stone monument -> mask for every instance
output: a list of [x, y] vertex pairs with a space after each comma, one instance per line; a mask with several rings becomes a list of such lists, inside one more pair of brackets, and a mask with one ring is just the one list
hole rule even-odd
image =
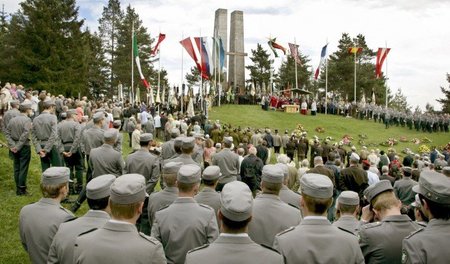
[[234, 11], [231, 13], [230, 34], [229, 57], [228, 77], [229, 83], [233, 89], [236, 87], [235, 93], [239, 94], [243, 94], [245, 90], [245, 63], [244, 42], [244, 28], [243, 11]]

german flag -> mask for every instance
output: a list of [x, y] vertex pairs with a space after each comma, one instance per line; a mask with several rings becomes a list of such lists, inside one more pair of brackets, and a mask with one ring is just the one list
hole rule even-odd
[[361, 53], [363, 49], [364, 48], [358, 47], [352, 47], [348, 49], [348, 52], [354, 54]]

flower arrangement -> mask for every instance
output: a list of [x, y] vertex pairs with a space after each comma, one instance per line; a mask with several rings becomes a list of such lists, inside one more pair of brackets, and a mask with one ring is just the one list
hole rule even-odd
[[418, 152], [422, 154], [424, 153], [428, 153], [430, 152], [430, 148], [426, 145], [421, 145], [420, 147], [419, 145]]
[[405, 142], [403, 143], [408, 142], [408, 140], [405, 136], [401, 136], [399, 139], [400, 142]]
[[421, 140], [417, 138], [414, 138], [410, 141], [413, 143], [417, 145], [421, 143]]
[[324, 133], [325, 131], [326, 130], [322, 127], [319, 127], [315, 128], [315, 131], [319, 133]]

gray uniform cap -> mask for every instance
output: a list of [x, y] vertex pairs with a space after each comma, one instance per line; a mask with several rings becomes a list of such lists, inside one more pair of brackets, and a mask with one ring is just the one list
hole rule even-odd
[[72, 116], [77, 115], [77, 113], [76, 109], [69, 109], [67, 112], [67, 114]]
[[116, 177], [115, 175], [110, 174], [106, 174], [93, 178], [86, 186], [86, 194], [87, 198], [96, 200], [97, 199], [105, 198], [110, 196], [110, 192], [112, 183], [115, 181]]
[[20, 101], [18, 100], [11, 100], [10, 103], [11, 106], [15, 105], [19, 105], [20, 103]]
[[164, 165], [162, 171], [163, 174], [177, 174], [183, 164], [182, 162], [169, 162], [165, 164]]
[[178, 137], [180, 134], [180, 130], [177, 128], [172, 128], [171, 133], [171, 137]]
[[116, 140], [118, 137], [119, 132], [115, 129], [111, 128], [107, 130], [106, 130], [103, 135], [105, 141], [106, 140], [112, 140], [112, 139]]
[[114, 126], [120, 126], [121, 125], [121, 121], [119, 120], [114, 120], [113, 123]]
[[307, 173], [300, 179], [300, 184], [299, 193], [310, 196], [316, 198], [325, 199], [333, 197], [333, 184], [331, 180], [327, 176], [320, 174], [311, 173]]
[[223, 188], [221, 194], [221, 204], [220, 211], [222, 215], [229, 219], [233, 221], [240, 222], [246, 220], [251, 217], [252, 213], [253, 199], [252, 194], [249, 188], [245, 183], [238, 181], [234, 181], [226, 184]]
[[222, 174], [221, 175], [220, 167], [213, 165], [209, 166], [203, 171], [202, 179], [207, 180], [215, 180], [219, 178]]
[[70, 172], [69, 168], [65, 167], [50, 167], [43, 172], [41, 180], [42, 184], [47, 185], [57, 185], [68, 182], [71, 182], [70, 177]]
[[140, 141], [143, 142], [148, 142], [153, 140], [153, 135], [150, 133], [144, 133], [140, 135]]
[[104, 119], [105, 117], [104, 113], [102, 112], [96, 112], [93, 116], [93, 121], [96, 122], [97, 122]]
[[364, 195], [369, 203], [378, 195], [383, 192], [388, 191], [392, 191], [393, 189], [392, 185], [389, 180], [382, 180], [366, 188], [366, 190], [364, 190]]
[[283, 172], [284, 178], [287, 178], [289, 175], [289, 169], [287, 164], [281, 163], [277, 163], [276, 165], [281, 168], [281, 169]]
[[177, 181], [183, 183], [191, 184], [192, 183], [196, 183], [200, 182], [201, 176], [201, 169], [198, 165], [192, 164], [188, 164], [181, 166], [181, 167], [178, 172], [177, 177]]
[[441, 204], [446, 204], [446, 205], [450, 204], [450, 178], [440, 173], [433, 171], [422, 171], [419, 180], [419, 184], [414, 186], [412, 189], [413, 191], [422, 195], [431, 201]]
[[194, 147], [195, 145], [195, 138], [191, 137], [183, 137], [182, 140], [182, 149], [189, 149]]
[[350, 160], [353, 161], [359, 161], [360, 159], [360, 157], [357, 153], [353, 152], [350, 156]]
[[270, 183], [282, 183], [284, 180], [284, 175], [283, 171], [281, 167], [277, 165], [270, 164], [264, 166], [262, 172], [262, 181]]
[[33, 108], [32, 107], [32, 104], [28, 102], [23, 102], [19, 105], [19, 109], [23, 111], [29, 109]]
[[233, 137], [229, 136], [228, 137], [224, 137], [223, 142], [228, 144], [232, 144], [233, 142]]
[[50, 99], [45, 99], [43, 103], [45, 107], [54, 106], [55, 106], [55, 102], [54, 101]]
[[146, 185], [144, 176], [137, 174], [126, 174], [119, 177], [115, 180], [111, 186], [110, 196], [110, 200], [115, 203], [120, 204], [131, 204], [144, 201], [148, 195], [146, 192]]
[[358, 193], [357, 193], [353, 191], [343, 191], [339, 196], [337, 200], [338, 203], [344, 205], [359, 205], [360, 200], [359, 197]]
[[450, 166], [447, 166], [443, 167], [442, 171], [444, 175], [448, 176], [449, 178], [450, 176]]

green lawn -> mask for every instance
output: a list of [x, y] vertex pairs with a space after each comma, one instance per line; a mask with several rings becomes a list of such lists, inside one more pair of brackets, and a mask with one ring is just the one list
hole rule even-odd
[[[440, 133], [429, 134], [425, 133], [417, 133], [406, 128], [396, 127], [385, 129], [383, 125], [369, 121], [362, 121], [329, 115], [307, 116], [271, 111], [265, 112], [258, 106], [223, 105], [219, 108], [213, 108], [209, 114], [211, 120], [219, 119], [223, 122], [235, 126], [259, 128], [269, 127], [273, 130], [278, 129], [282, 134], [286, 128], [291, 132], [300, 122], [307, 131], [309, 137], [316, 135], [321, 138], [330, 136], [339, 141], [345, 133], [353, 137], [355, 144], [359, 149], [358, 134], [367, 134], [366, 144], [374, 144], [373, 148], [388, 149], [377, 145], [391, 136], [397, 139], [403, 136], [409, 140], [413, 138], [421, 139], [426, 136], [434, 142], [428, 144], [428, 146], [434, 145], [441, 146], [450, 141], [450, 134]], [[0, 263], [29, 263], [28, 257], [20, 242], [18, 227], [18, 217], [20, 210], [24, 205], [37, 201], [40, 197], [39, 185], [40, 177], [40, 162], [38, 156], [33, 154], [29, 172], [28, 187], [33, 196], [27, 197], [16, 197], [12, 173], [12, 162], [8, 156], [8, 149], [4, 146], [0, 151], [0, 229], [1, 233], [0, 244]], [[400, 143], [395, 148], [399, 151], [407, 147], [416, 152], [418, 146], [411, 143]], [[128, 135], [124, 133], [124, 153], [127, 154], [131, 151], [128, 147]], [[77, 217], [83, 215], [88, 208], [85, 203], [77, 213]], [[324, 128], [325, 132], [320, 134], [314, 131], [319, 126]], [[0, 134], [0, 141], [5, 142], [4, 134]]]

